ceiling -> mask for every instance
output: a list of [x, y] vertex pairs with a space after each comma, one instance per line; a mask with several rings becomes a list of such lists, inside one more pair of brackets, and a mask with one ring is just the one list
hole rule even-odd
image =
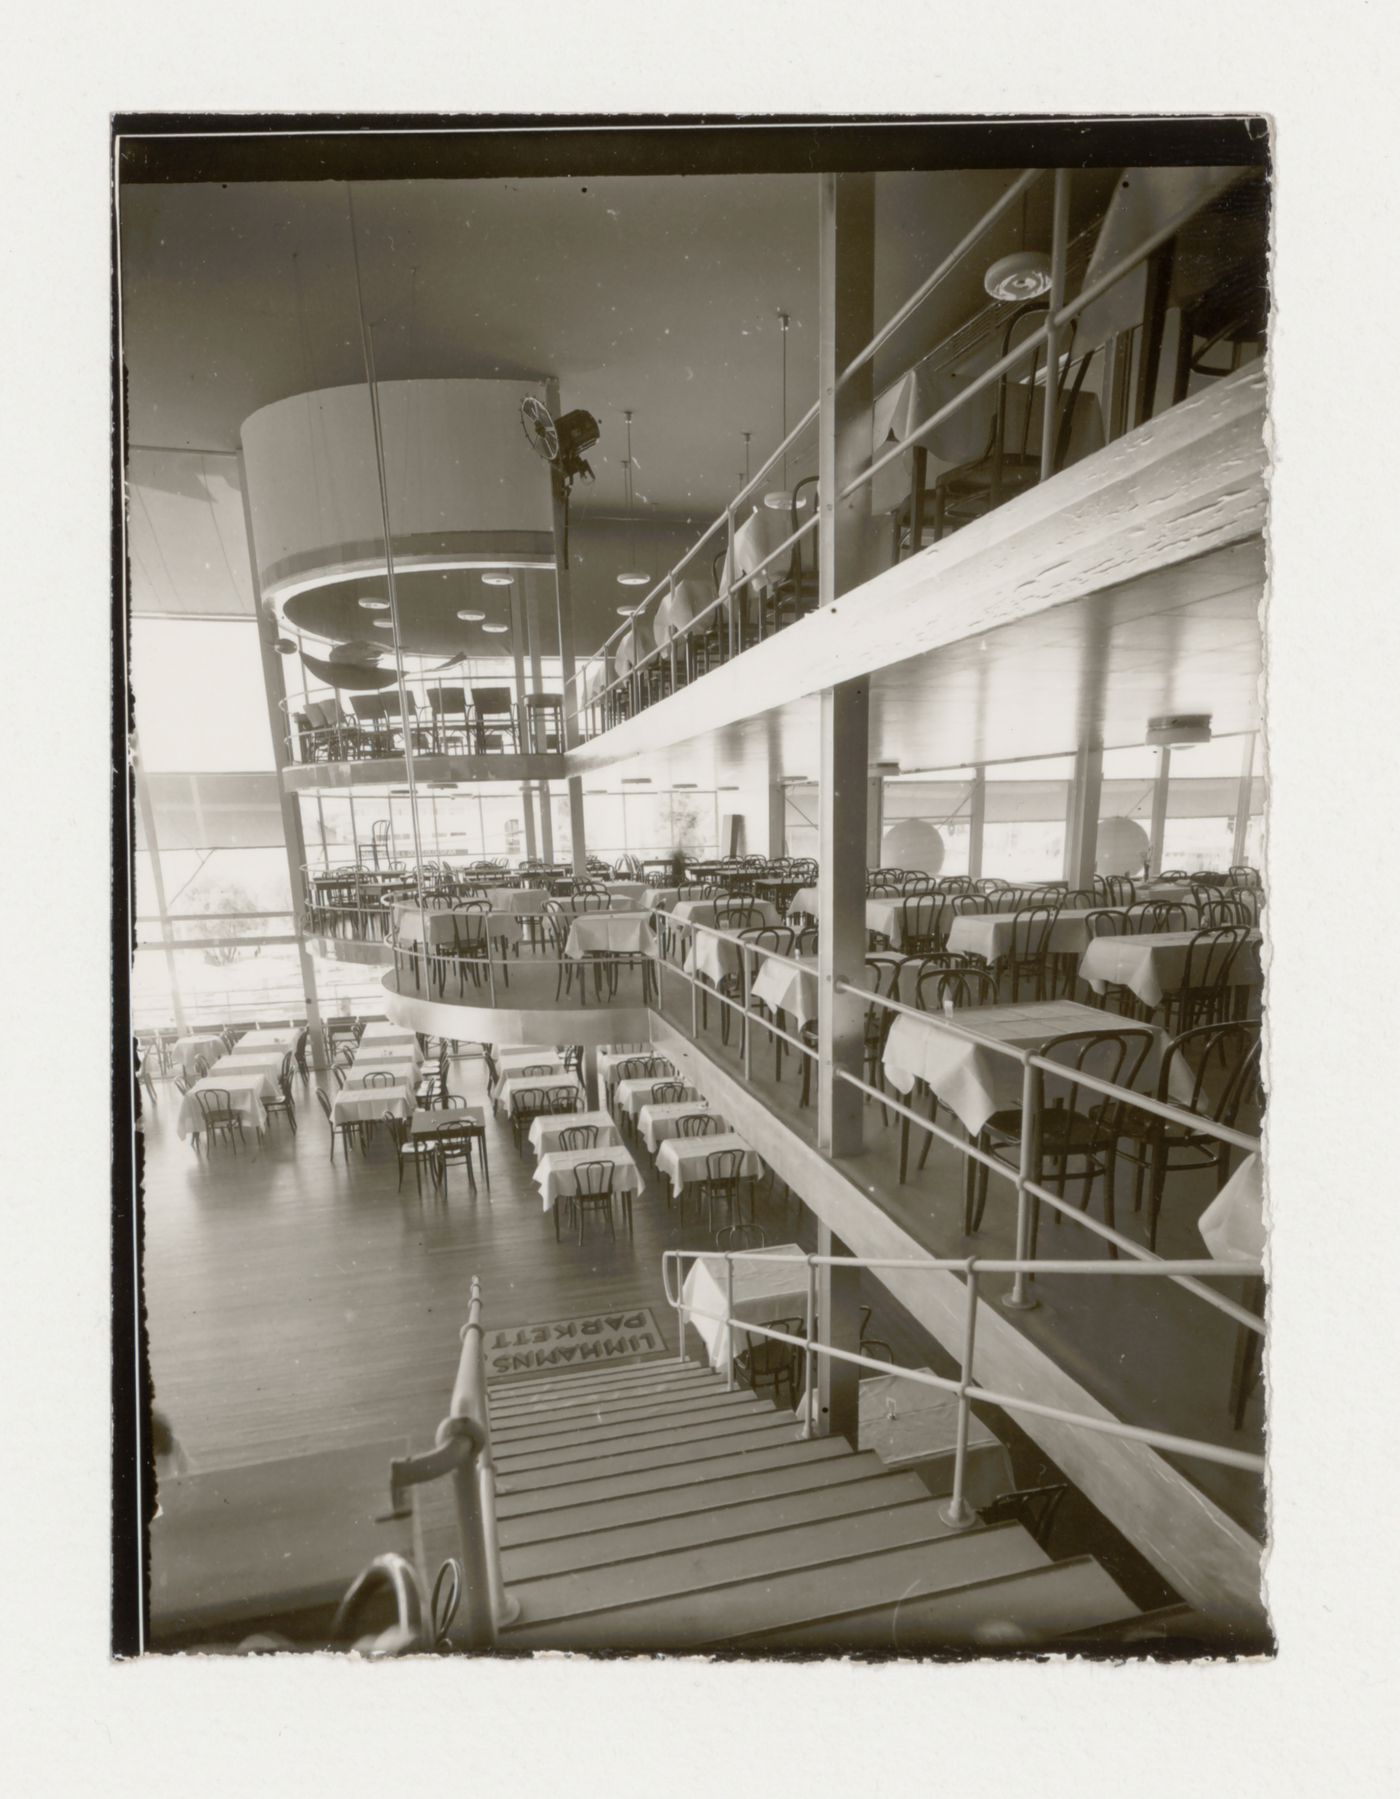
[[[1143, 744], [1148, 717], [1169, 712], [1209, 713], [1216, 736], [1251, 730], [1259, 723], [1262, 656], [1259, 614], [1265, 579], [1264, 544], [1254, 538], [880, 670], [870, 676], [870, 761], [897, 764], [901, 771], [934, 770], [1065, 753], [1096, 730], [1106, 748]], [[675, 780], [751, 786], [781, 779], [818, 778], [820, 763], [820, 698], [812, 696], [602, 772], [608, 787], [622, 777], [646, 775], [661, 786]]]
[[[803, 175], [699, 175], [520, 180], [398, 180], [355, 184], [314, 181], [125, 185], [119, 199], [123, 333], [132, 445], [214, 451], [237, 449], [243, 419], [288, 394], [364, 381], [354, 250], [380, 378], [558, 376], [564, 408], [587, 407], [602, 423], [593, 486], [576, 490], [579, 514], [622, 509], [623, 409], [633, 409], [637, 499], [644, 514], [715, 516], [738, 483], [750, 430], [755, 466], [781, 437], [781, 310], [790, 313], [788, 419], [796, 419], [815, 397], [818, 179]], [[990, 169], [876, 176], [875, 320], [887, 318], [1013, 179], [1016, 170]], [[881, 353], [877, 384], [905, 368], [985, 304], [980, 275], [991, 259], [1022, 243], [1049, 244], [1049, 180], [1033, 189], [1024, 224], [1017, 206]], [[1077, 230], [1100, 210], [1115, 176], [1101, 169], [1075, 173], [1073, 224]]]

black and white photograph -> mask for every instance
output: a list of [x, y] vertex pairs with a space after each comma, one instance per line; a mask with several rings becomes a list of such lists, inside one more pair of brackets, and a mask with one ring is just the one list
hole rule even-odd
[[138, 1056], [148, 1540], [139, 1645], [150, 1652], [621, 1653], [771, 1656], [1254, 1656], [1273, 1645], [1260, 1574], [1268, 1508], [1262, 1133], [1270, 894], [1262, 674], [1271, 180], [1267, 121], [1250, 117], [1130, 121], [643, 131], [359, 134], [350, 155], [311, 140], [117, 133], [116, 200], [135, 911], [130, 1016]]
[[1395, 1321], [1394, 726], [1395, 186], [1381, 152], [1398, 31], [1385, 9], [1346, 0], [1327, 17], [1253, 0], [959, 10], [940, 0], [676, 6], [257, 0], [198, 17], [160, 0], [104, 13], [59, 0], [14, 26], [5, 139], [7, 604], [3, 1354], [6, 1784], [27, 1799], [346, 1795], [879, 1799], [1031, 1788], [1039, 1799], [1389, 1793], [1396, 1785]]

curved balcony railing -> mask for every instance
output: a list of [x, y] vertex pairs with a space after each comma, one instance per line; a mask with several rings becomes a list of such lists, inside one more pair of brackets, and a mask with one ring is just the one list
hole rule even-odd
[[289, 696], [280, 704], [287, 721], [285, 735], [291, 761], [299, 765], [394, 759], [408, 754], [469, 757], [560, 754], [565, 749], [561, 691], [527, 693], [522, 700], [510, 686], [480, 684], [469, 686], [428, 673], [405, 673], [405, 695], [401, 696], [396, 685], [373, 693], [343, 693], [324, 687]]

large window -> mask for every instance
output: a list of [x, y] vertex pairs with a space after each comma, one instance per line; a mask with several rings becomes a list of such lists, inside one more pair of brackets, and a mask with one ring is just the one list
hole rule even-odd
[[983, 874], [1017, 882], [1056, 880], [1063, 876], [1065, 834], [1070, 786], [1074, 771], [1074, 757], [1064, 756], [988, 766], [986, 770], [985, 820], [982, 864]]
[[270, 770], [275, 766], [255, 621], [139, 618], [132, 622], [131, 667], [137, 729], [143, 764], [147, 772]]

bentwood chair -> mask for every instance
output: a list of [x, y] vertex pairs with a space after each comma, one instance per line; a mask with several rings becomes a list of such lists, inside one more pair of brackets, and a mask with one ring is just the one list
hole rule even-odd
[[[949, 968], [930, 966], [938, 958], [929, 958], [920, 968], [915, 985], [914, 1003], [918, 1010], [937, 1014], [945, 1011], [949, 1005], [957, 1012], [998, 1003], [998, 985], [995, 975], [986, 968], [969, 966]], [[910, 1138], [911, 1120], [901, 1113], [900, 1169], [899, 1178], [901, 1185], [906, 1180]], [[938, 1096], [920, 1080], [910, 1101], [912, 1109], [921, 1092], [927, 1092], [929, 1125], [937, 1123]], [[924, 1169], [933, 1140], [932, 1131], [925, 1134], [918, 1165], [920, 1173]]]
[[421, 1199], [423, 1170], [426, 1166], [432, 1187], [439, 1187], [443, 1179], [442, 1157], [439, 1140], [434, 1137], [412, 1137], [410, 1122], [386, 1110], [383, 1120], [394, 1148], [398, 1175], [398, 1191], [402, 1190], [403, 1177], [406, 1165], [411, 1163], [414, 1169], [417, 1192]]
[[347, 1165], [350, 1161], [350, 1147], [352, 1143], [360, 1143], [363, 1147], [363, 1135], [360, 1121], [354, 1119], [338, 1124], [334, 1117], [331, 1103], [323, 1089], [316, 1088], [316, 1097], [326, 1118], [330, 1134], [330, 1160], [334, 1162], [337, 1133], [340, 1137]]
[[201, 1134], [205, 1137], [207, 1148], [211, 1151], [217, 1138], [222, 1136], [233, 1150], [245, 1143], [241, 1114], [233, 1109], [230, 1093], [225, 1089], [212, 1088], [196, 1092], [195, 1097], [201, 1114], [201, 1128], [195, 1139]]
[[[1087, 1211], [1095, 1180], [1103, 1181], [1105, 1224], [1115, 1229], [1114, 1196], [1118, 1144], [1126, 1101], [1104, 1100], [1096, 1089], [1083, 1086], [1073, 1078], [1080, 1074], [1121, 1087], [1134, 1087], [1157, 1039], [1153, 1030], [1142, 1026], [1125, 1026], [1111, 1030], [1065, 1034], [1046, 1041], [1039, 1054], [1065, 1072], [1045, 1075], [1037, 1165], [1033, 1171], [1037, 1185], [1055, 1186], [1062, 1197], [1071, 1181], [1082, 1184], [1081, 1210]], [[1025, 1122], [1020, 1106], [994, 1112], [977, 1138], [979, 1148], [1014, 1166]], [[967, 1235], [979, 1229], [987, 1195], [988, 1173], [983, 1165], [970, 1162], [964, 1225]], [[1034, 1259], [1038, 1237], [1040, 1202], [1032, 1199], [1028, 1255]], [[1116, 1259], [1117, 1247], [1110, 1243], [1109, 1256]]]
[[[712, 1151], [706, 1158], [706, 1173], [700, 1185], [699, 1200], [706, 1208], [706, 1230], [714, 1230], [714, 1212], [717, 1204], [726, 1207], [731, 1222], [741, 1222], [741, 1169], [743, 1157], [739, 1149]], [[753, 1202], [751, 1193], [749, 1222], [753, 1222]]]
[[[1247, 1020], [1197, 1026], [1172, 1039], [1163, 1056], [1155, 1096], [1208, 1122], [1234, 1128], [1245, 1114], [1241, 1129], [1255, 1129], [1262, 1115], [1263, 1096], [1260, 1083], [1261, 1023]], [[1212, 1171], [1217, 1193], [1229, 1179], [1234, 1150], [1211, 1134], [1175, 1124], [1135, 1107], [1122, 1107], [1116, 1119], [1119, 1157], [1134, 1167], [1134, 1211], [1140, 1210], [1144, 1181], [1148, 1188], [1148, 1245], [1155, 1253], [1160, 1212], [1168, 1176], [1174, 1173]], [[1183, 1068], [1189, 1085], [1189, 1098], [1177, 1098], [1171, 1087], [1181, 1090]]]
[[[572, 1208], [578, 1231], [577, 1243], [582, 1247], [586, 1220], [591, 1216], [606, 1219], [611, 1240], [617, 1241], [613, 1208], [613, 1190], [616, 1170], [613, 1162], [600, 1160], [579, 1164], [574, 1171], [574, 1190]], [[556, 1241], [560, 1231], [559, 1208], [556, 1202], [555, 1215]]]
[[560, 1131], [559, 1140], [560, 1149], [567, 1152], [597, 1148], [599, 1128], [595, 1125], [576, 1125]]
[[[790, 1344], [744, 1331], [745, 1347], [734, 1359], [734, 1372], [738, 1383], [757, 1394], [771, 1388], [774, 1404], [779, 1404], [782, 1387], [787, 1386], [789, 1407], [795, 1406], [805, 1352]], [[794, 1337], [805, 1337], [806, 1323], [801, 1317], [764, 1320], [764, 1327]]]
[[901, 908], [902, 920], [902, 947], [907, 954], [919, 956], [936, 953], [944, 948], [946, 939], [938, 927], [944, 903], [940, 897], [931, 894], [905, 899]]
[[275, 1114], [285, 1114], [291, 1127], [291, 1132], [294, 1138], [298, 1129], [296, 1109], [292, 1094], [290, 1070], [285, 1063], [279, 1080], [280, 1098], [264, 1102], [265, 1113], [270, 1117]]
[[511, 689], [507, 687], [473, 688], [471, 698], [475, 717], [474, 734], [476, 753], [481, 754], [507, 750], [514, 752], [517, 747], [516, 723]]
[[1189, 945], [1181, 987], [1165, 997], [1163, 1004], [1168, 1025], [1178, 1034], [1199, 1025], [1223, 1021], [1229, 1008], [1231, 970], [1248, 936], [1247, 928], [1233, 926], [1209, 928], [1196, 932]]
[[1017, 911], [1013, 914], [1011, 946], [1005, 959], [1005, 968], [1010, 977], [1012, 1004], [1017, 1000], [1023, 983], [1033, 987], [1037, 999], [1045, 1000], [1051, 975], [1050, 956], [1051, 935], [1058, 915], [1058, 906], [1051, 904], [1036, 904]]

